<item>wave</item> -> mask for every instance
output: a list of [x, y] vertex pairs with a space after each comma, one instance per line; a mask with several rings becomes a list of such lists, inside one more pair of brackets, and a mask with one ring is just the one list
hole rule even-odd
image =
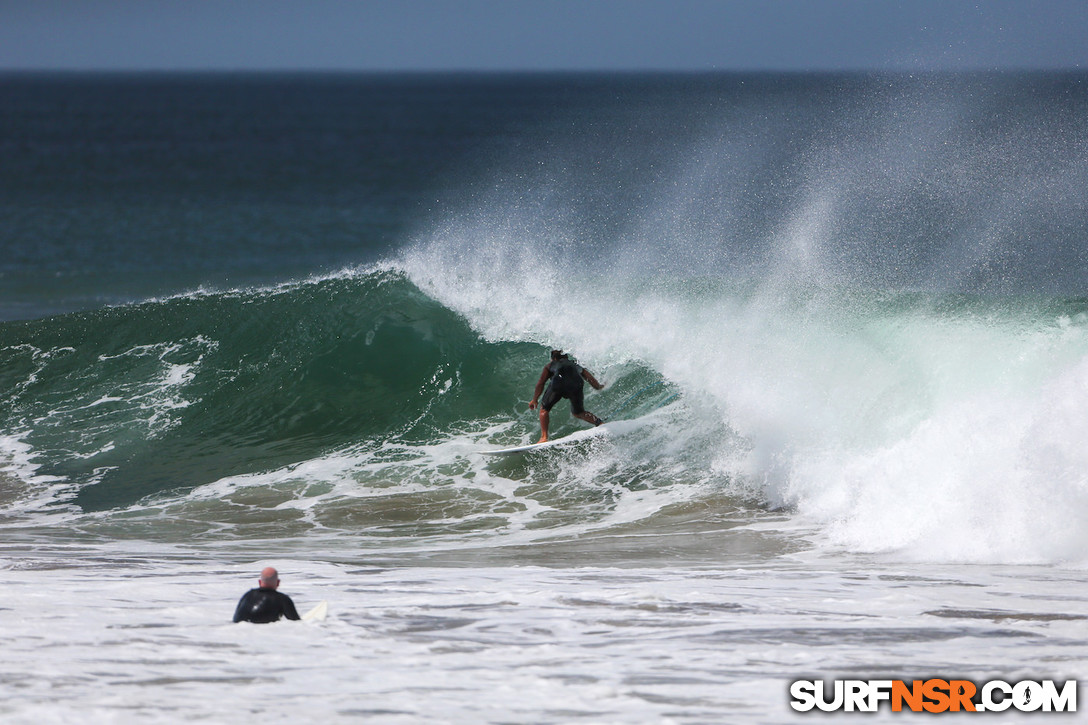
[[66, 481], [76, 492], [73, 502], [88, 510], [123, 507], [162, 491], [189, 489], [228, 477], [275, 469], [366, 442], [394, 439], [425, 446], [454, 430], [511, 414], [515, 401], [527, 399], [543, 354], [538, 345], [481, 341], [461, 317], [421, 293], [403, 274], [389, 269], [373, 269], [265, 289], [197, 293], [131, 305], [4, 325], [0, 331], [7, 437], [32, 448], [35, 475]]
[[[3, 445], [9, 470], [4, 497], [9, 509], [57, 505], [107, 513], [110, 524], [152, 511], [187, 521], [186, 536], [302, 534], [315, 527], [396, 538], [468, 537], [615, 526], [695, 505], [725, 512], [751, 506], [782, 513], [830, 547], [946, 561], [1080, 561], [1088, 496], [1084, 411], [1088, 403], [1088, 302], [800, 292], [785, 297], [708, 279], [582, 279], [564, 287], [553, 264], [524, 261], [525, 246], [474, 247], [470, 265], [452, 260], [448, 237], [415, 246], [392, 264], [269, 288], [201, 293], [0, 326], [4, 399]], [[475, 454], [481, 447], [531, 440], [537, 426], [524, 405], [550, 345], [568, 348], [610, 385], [586, 401], [598, 414], [643, 419], [648, 425], [605, 450], [581, 451], [549, 464], [491, 464]], [[554, 425], [559, 434], [579, 426], [560, 414]]]

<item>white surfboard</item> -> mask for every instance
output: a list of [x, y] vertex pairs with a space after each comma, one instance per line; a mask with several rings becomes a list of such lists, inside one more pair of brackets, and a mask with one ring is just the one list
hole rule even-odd
[[607, 424], [579, 431], [572, 434], [558, 438], [550, 439], [542, 443], [536, 443], [495, 450], [487, 450], [481, 452], [485, 455], [496, 456], [505, 456], [515, 454], [542, 451], [552, 448], [574, 444], [607, 434], [608, 432]]
[[309, 611], [302, 616], [302, 621], [323, 621], [327, 615], [327, 601], [323, 600]]

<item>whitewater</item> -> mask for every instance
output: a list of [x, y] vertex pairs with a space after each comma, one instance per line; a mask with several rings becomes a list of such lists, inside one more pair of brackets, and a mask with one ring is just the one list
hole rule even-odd
[[[1088, 299], [1085, 295], [1088, 166], [1088, 96], [1083, 75], [1031, 74], [1020, 76], [503, 76], [3, 78], [9, 111], [0, 198], [7, 261], [0, 268], [0, 576], [4, 582], [0, 714], [6, 722], [232, 722], [248, 714], [279, 721], [689, 723], [803, 721], [789, 706], [789, 683], [802, 679], [1083, 680], [1088, 558]], [[527, 403], [550, 348], [565, 349], [607, 386], [586, 396], [586, 408], [616, 423], [612, 434], [546, 454], [490, 459], [481, 451], [533, 441], [540, 431]], [[231, 625], [236, 601], [271, 564], [301, 611], [327, 600], [324, 622]], [[560, 402], [551, 418], [555, 436], [583, 429]], [[884, 708], [875, 721], [922, 720]]]

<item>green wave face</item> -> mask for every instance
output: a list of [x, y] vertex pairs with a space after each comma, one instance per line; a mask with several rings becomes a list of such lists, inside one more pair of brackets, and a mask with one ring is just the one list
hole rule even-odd
[[[77, 504], [87, 511], [124, 507], [158, 492], [189, 489], [227, 477], [268, 471], [368, 441], [380, 442], [395, 437], [403, 444], [425, 446], [445, 438], [451, 430], [482, 426], [488, 419], [507, 420], [524, 408], [548, 349], [530, 342], [485, 342], [458, 315], [429, 298], [397, 272], [378, 271], [294, 284], [272, 289], [200, 294], [6, 325], [0, 329], [6, 432], [25, 431], [23, 439], [33, 450], [38, 474], [70, 481]], [[618, 396], [653, 376], [641, 370], [616, 391]]]
[[[362, 439], [385, 436], [419, 418], [429, 408], [436, 427], [482, 412], [478, 395], [463, 395], [464, 380], [483, 380], [485, 367], [507, 354], [479, 342], [464, 323], [393, 274], [377, 273], [304, 283], [271, 290], [189, 296], [5, 326], [0, 337], [8, 395], [6, 429], [31, 429], [25, 441], [35, 449], [42, 474], [67, 478], [79, 487], [78, 504], [93, 509], [121, 506], [163, 489], [188, 488], [229, 476], [277, 467]], [[450, 402], [433, 400], [443, 390]]]

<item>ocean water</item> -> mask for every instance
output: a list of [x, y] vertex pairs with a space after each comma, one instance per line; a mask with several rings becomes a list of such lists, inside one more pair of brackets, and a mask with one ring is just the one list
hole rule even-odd
[[[0, 719], [10, 723], [282, 721], [414, 723], [777, 723], [812, 718], [790, 709], [789, 683], [799, 679], [1085, 680], [1088, 655], [1088, 74], [942, 75], [197, 75], [0, 77], [0, 663]], [[481, 451], [535, 440], [540, 430], [526, 403], [551, 347], [565, 348], [607, 386], [587, 395], [586, 408], [615, 422], [609, 435], [543, 455], [490, 459]], [[300, 610], [328, 601], [324, 622], [231, 625], [233, 607], [264, 565], [275, 565]], [[553, 436], [582, 429], [562, 401], [552, 415]], [[875, 721], [922, 719], [884, 709]]]

